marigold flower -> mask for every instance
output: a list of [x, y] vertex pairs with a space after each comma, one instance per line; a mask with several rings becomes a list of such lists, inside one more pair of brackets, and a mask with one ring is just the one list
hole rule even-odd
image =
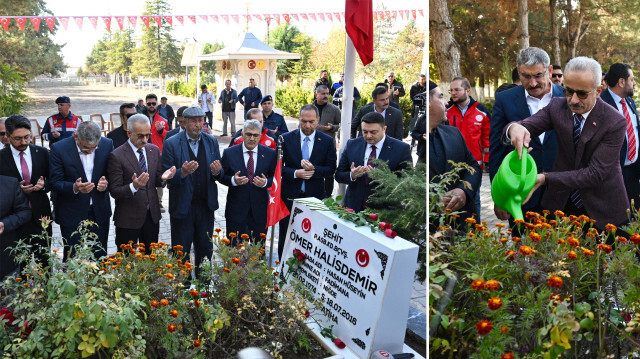
[[574, 237], [570, 237], [567, 239], [567, 243], [573, 247], [578, 247], [580, 245], [580, 241]]
[[239, 258], [235, 257], [233, 259], [232, 257], [232, 262], [235, 264], [240, 264], [241, 260]]
[[173, 250], [177, 251], [181, 251], [185, 248], [181, 245], [175, 245], [173, 248]]
[[151, 306], [155, 308], [158, 307], [158, 303], [159, 305], [158, 301], [154, 300], [153, 299], [150, 303]]
[[176, 309], [172, 309], [171, 311], [170, 309], [170, 315], [173, 317], [177, 317], [178, 315], [178, 311]]
[[499, 358], [502, 359], [514, 359], [515, 357], [513, 353], [511, 352], [507, 352], [509, 353], [505, 353]]
[[231, 243], [229, 239], [225, 238], [223, 240], [222, 238], [222, 242], [226, 245], [229, 245]]
[[515, 218], [514, 223], [520, 225], [524, 223], [524, 220], [522, 219], [516, 219]]
[[275, 285], [277, 286], [274, 286], [273, 288], [275, 292], [279, 292], [279, 286]]
[[551, 287], [557, 288], [561, 288], [563, 283], [562, 278], [561, 278], [557, 276], [553, 275], [548, 278], [548, 282], [547, 285]]
[[549, 298], [550, 301], [553, 301], [557, 303], [560, 303], [562, 300], [559, 294], [557, 293], [552, 293]]
[[519, 252], [520, 253], [525, 256], [531, 255], [535, 252], [534, 251], [531, 247], [522, 245], [524, 246], [520, 246], [518, 250]]
[[228, 273], [230, 273], [230, 269], [225, 267], [221, 270], [223, 270], [223, 272]]
[[161, 267], [157, 267], [155, 270], [157, 271], [155, 272], [161, 272], [162, 270], [162, 268]]
[[215, 232], [218, 233], [222, 231], [222, 229], [220, 228], [215, 228]]
[[528, 236], [532, 239], [531, 240], [535, 242], [539, 242], [541, 238], [541, 237], [538, 233], [532, 232], [528, 234], [530, 235]]
[[472, 238], [476, 235], [472, 232], [469, 232], [467, 235], [467, 237]]
[[498, 223], [494, 225], [497, 227], [500, 228], [505, 228], [505, 224], [501, 223]]
[[604, 244], [598, 244], [597, 246], [599, 249], [607, 254], [610, 254], [612, 251], [612, 247], [610, 245]]
[[577, 259], [577, 253], [574, 251], [569, 251], [567, 257], [568, 255], [568, 259], [575, 260], [573, 259]]
[[506, 333], [510, 330], [509, 329], [507, 326], [503, 325], [500, 328], [500, 332], [502, 333]]
[[466, 223], [471, 224], [475, 224], [476, 222], [476, 220], [475, 219], [470, 217], [471, 218], [466, 218], [465, 221]]
[[474, 280], [472, 283], [472, 289], [477, 290], [481, 290], [485, 288], [485, 282], [481, 280]]
[[503, 303], [501, 299], [497, 297], [493, 297], [488, 300], [488, 305], [489, 309], [494, 310], [496, 310], [502, 307]]
[[277, 272], [273, 272], [273, 275], [277, 277], [279, 273], [276, 271]]
[[521, 242], [521, 238], [519, 237], [514, 236], [513, 238], [512, 236], [512, 240], [514, 243], [518, 243]]
[[194, 304], [197, 308], [198, 307], [200, 306], [200, 302], [198, 300], [194, 300]]
[[621, 236], [617, 236], [616, 239], [618, 241], [621, 243], [628, 243], [628, 241], [625, 237]]
[[249, 258], [253, 261], [258, 261], [258, 259], [254, 257]]
[[245, 240], [249, 238], [249, 235], [247, 234], [241, 234], [241, 239]]
[[569, 218], [569, 220], [573, 222], [574, 220], [575, 222], [578, 218], [578, 217], [574, 215], [570, 215]]
[[638, 245], [640, 245], [640, 234], [636, 233], [635, 233], [630, 236], [630, 241], [635, 244]]
[[15, 279], [16, 282], [21, 282], [22, 280], [22, 278], [20, 277], [18, 277], [16, 278]]
[[162, 299], [161, 298], [160, 303], [163, 306], [167, 306], [169, 303], [170, 302], [166, 299]]
[[525, 224], [525, 229], [531, 231], [535, 229], [536, 229], [536, 225], [531, 223], [525, 223], [524, 226]]
[[485, 335], [489, 333], [493, 328], [493, 324], [491, 321], [485, 320], [480, 320], [476, 325], [477, 332], [481, 335]]
[[166, 266], [165, 267], [169, 269], [172, 269], [173, 267], [173, 265], [168, 263], [164, 265]]
[[167, 326], [167, 330], [172, 333], [175, 332], [175, 331], [177, 328], [175, 324], [170, 324]]
[[193, 289], [190, 290], [190, 295], [195, 298], [197, 298], [199, 296], [199, 292], [197, 290]]
[[562, 244], [560, 245], [566, 244], [566, 240], [562, 239], [559, 239], [557, 242], [557, 244]]
[[485, 289], [490, 290], [495, 290], [499, 289], [500, 283], [496, 280], [488, 280], [485, 284]]
[[235, 233], [229, 233], [228, 236], [232, 238], [236, 238], [237, 236], [237, 234]]
[[267, 237], [266, 233], [260, 233], [260, 239], [266, 239]]
[[200, 347], [201, 345], [201, 341], [197, 339], [193, 341], [194, 348], [195, 347]]
[[588, 249], [584, 247], [581, 247], [584, 256], [587, 257], [594, 255], [594, 251]]
[[614, 225], [609, 223], [609, 224], [606, 225], [605, 228], [606, 231], [615, 232], [617, 229], [618, 228]]
[[512, 250], [508, 250], [505, 255], [507, 258], [507, 260], [514, 260], [515, 258], [515, 256], [516, 252]]
[[183, 326], [179, 324], [178, 327], [179, 330], [182, 330], [183, 328]]

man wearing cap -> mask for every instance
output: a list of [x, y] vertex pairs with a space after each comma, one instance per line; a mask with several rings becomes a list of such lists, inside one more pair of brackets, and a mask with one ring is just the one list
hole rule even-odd
[[172, 124], [174, 117], [175, 119], [175, 114], [173, 109], [172, 106], [168, 105], [167, 102], [168, 98], [164, 96], [162, 97], [161, 98], [161, 104], [158, 108], [158, 110], [159, 114], [167, 120], [170, 129], [172, 128]]
[[205, 114], [200, 106], [188, 107], [183, 112], [185, 130], [167, 140], [162, 156], [162, 166], [163, 172], [175, 166], [176, 170], [175, 176], [167, 182], [169, 187], [169, 208], [172, 240], [174, 245], [182, 245], [185, 255], [184, 261], [188, 258], [192, 244], [194, 245], [196, 261], [196, 276], [198, 276], [198, 268], [204, 258], [211, 258], [212, 252], [212, 243], [209, 236], [213, 233], [214, 219], [214, 211], [218, 209], [218, 192], [216, 182], [220, 180], [224, 174], [222, 167], [218, 141], [212, 136], [202, 133]]
[[113, 142], [114, 149], [119, 147], [128, 141], [127, 128], [127, 122], [128, 118], [129, 118], [137, 113], [135, 109], [135, 104], [131, 103], [123, 103], [120, 107], [119, 111], [120, 117], [121, 125], [107, 134], [107, 138], [111, 139]]
[[139, 99], [136, 106], [135, 107], [137, 113], [143, 113], [145, 109], [144, 100], [141, 98], [139, 98]]
[[262, 94], [259, 88], [256, 87], [255, 81], [252, 77], [249, 81], [249, 87], [244, 88], [238, 96], [238, 100], [244, 107], [244, 114], [245, 120], [248, 111], [253, 108], [257, 108], [259, 103], [262, 98]]
[[71, 137], [82, 120], [70, 112], [71, 103], [69, 96], [60, 96], [55, 101], [58, 107], [59, 113], [51, 116], [47, 119], [42, 130], [41, 135], [43, 140], [48, 141], [50, 145], [66, 138]]
[[[262, 133], [259, 142], [261, 145], [272, 148], [272, 149], [276, 149], [277, 145], [277, 140], [274, 134], [268, 129], [263, 127], [263, 115], [261, 110], [257, 109], [252, 109], [247, 112], [247, 120], [253, 119], [259, 121], [261, 125], [262, 129]], [[229, 147], [239, 144], [243, 142], [242, 130], [238, 130], [234, 135], [229, 145]]]
[[[177, 110], [176, 115], [176, 128], [173, 129], [168, 132], [166, 137], [165, 138], [165, 142], [171, 137], [176, 134], [181, 133], [185, 130], [185, 124], [183, 116], [183, 111], [187, 109], [189, 107], [187, 106], [182, 106]], [[207, 131], [206, 124], [207, 126], [206, 121], [203, 125], [202, 133], [205, 134], [211, 134]]]
[[201, 87], [201, 92], [198, 96], [198, 103], [207, 118], [209, 127], [212, 128], [212, 124], [213, 102], [213, 93], [209, 92], [207, 86], [203, 84]]
[[283, 116], [274, 112], [273, 109], [273, 100], [271, 95], [265, 95], [260, 102], [263, 111], [263, 127], [269, 130], [277, 137], [289, 131], [287, 127]]

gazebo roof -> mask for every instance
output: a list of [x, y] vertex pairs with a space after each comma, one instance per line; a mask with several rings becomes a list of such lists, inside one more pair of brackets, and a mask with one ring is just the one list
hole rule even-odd
[[223, 49], [210, 54], [205, 54], [198, 57], [200, 61], [211, 60], [249, 59], [300, 59], [300, 55], [295, 53], [291, 53], [274, 49], [264, 43], [258, 39], [251, 33], [247, 32], [244, 37], [244, 38], [232, 45], [228, 46]]

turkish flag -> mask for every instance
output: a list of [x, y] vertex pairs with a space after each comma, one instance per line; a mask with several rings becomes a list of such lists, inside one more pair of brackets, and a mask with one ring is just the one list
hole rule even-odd
[[374, 53], [373, 46], [374, 37], [372, 11], [372, 0], [346, 0], [345, 11], [345, 28], [347, 33], [359, 55], [364, 66], [372, 62]]
[[37, 33], [39, 30], [41, 19], [40, 17], [31, 17], [30, 19], [33, 25]]
[[124, 16], [116, 16], [115, 18], [118, 25], [121, 31], [122, 29], [123, 31], [124, 19], [125, 21]]
[[165, 21], [172, 27], [172, 17], [170, 16], [164, 16]]
[[290, 212], [281, 197], [281, 173], [282, 159], [278, 159], [276, 170], [274, 174], [272, 185], [269, 189], [269, 199], [267, 211], [267, 221], [266, 228], [267, 228], [276, 224], [282, 219], [289, 215]]

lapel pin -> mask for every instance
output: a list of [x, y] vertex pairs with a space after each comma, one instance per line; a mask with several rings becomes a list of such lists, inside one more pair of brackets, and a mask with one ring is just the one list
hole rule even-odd
[[593, 126], [596, 126], [596, 122], [593, 122]]

